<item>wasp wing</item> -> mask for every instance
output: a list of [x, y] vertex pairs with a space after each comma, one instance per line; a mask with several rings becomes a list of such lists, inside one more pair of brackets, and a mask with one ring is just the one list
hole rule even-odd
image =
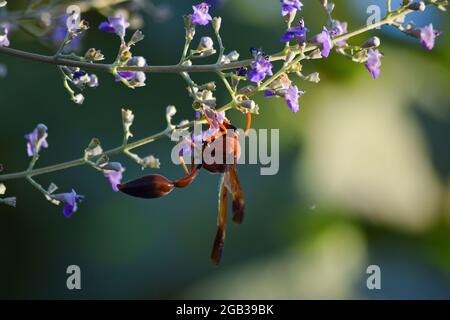
[[228, 203], [228, 190], [226, 186], [225, 180], [228, 179], [228, 175], [226, 172], [221, 179], [219, 190], [218, 211], [218, 216], [217, 223], [218, 227], [211, 254], [211, 259], [213, 264], [218, 265], [220, 261], [222, 254], [225, 239], [226, 235], [227, 211]]

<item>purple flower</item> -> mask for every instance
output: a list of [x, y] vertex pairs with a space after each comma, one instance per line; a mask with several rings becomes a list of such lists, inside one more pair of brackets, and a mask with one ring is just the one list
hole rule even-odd
[[203, 144], [203, 142], [204, 136], [206, 131], [196, 135], [194, 131], [190, 136], [190, 138], [188, 137], [183, 137], [180, 143], [180, 147], [179, 154], [181, 156], [186, 156], [188, 157], [194, 153], [194, 148], [198, 149], [201, 153], [201, 148]]
[[115, 33], [122, 39], [124, 39], [126, 31], [126, 30], [129, 26], [129, 23], [125, 20], [123, 16], [118, 16], [120, 17], [109, 17], [107, 22], [103, 22], [99, 25], [99, 29], [103, 31], [111, 33]]
[[419, 28], [420, 34], [420, 42], [422, 46], [428, 50], [432, 50], [434, 46], [435, 42], [435, 38], [440, 35], [440, 32], [439, 32], [435, 30], [434, 29], [432, 24], [430, 24], [420, 29]]
[[369, 49], [368, 52], [368, 58], [365, 64], [365, 66], [375, 80], [379, 75], [380, 73], [381, 61], [382, 53], [379, 53], [378, 49]]
[[257, 83], [263, 80], [267, 75], [271, 76], [273, 75], [272, 70], [272, 65], [269, 60], [268, 57], [261, 53], [258, 53], [255, 58], [255, 59], [251, 65], [252, 69], [252, 70], [249, 71], [247, 76], [250, 81]]
[[81, 195], [78, 195], [73, 189], [72, 192], [68, 193], [53, 195], [53, 199], [63, 202], [64, 205], [63, 212], [66, 217], [69, 218], [77, 211], [78, 207], [78, 203], [82, 201], [85, 197]]
[[299, 111], [299, 97], [305, 93], [302, 91], [300, 91], [296, 85], [293, 85], [291, 81], [286, 74], [282, 74], [280, 78], [271, 84], [271, 88], [263, 93], [267, 97], [283, 97], [291, 111], [295, 113]]
[[[337, 20], [333, 20], [331, 34], [332, 37], [337, 37], [347, 33], [347, 29], [348, 25], [347, 22], [341, 22]], [[346, 40], [342, 40], [337, 43], [338, 46], [345, 46], [346, 44]]]
[[196, 25], [201, 25], [203, 26], [208, 24], [212, 19], [211, 15], [209, 13], [209, 9], [210, 5], [206, 3], [203, 2], [193, 7], [192, 22]]
[[[118, 72], [118, 75], [127, 81], [129, 85], [135, 88], [140, 87], [142, 87], [146, 85], [145, 83], [146, 79], [146, 75], [145, 73], [140, 71], [136, 72], [130, 72], [127, 71], [123, 72]], [[116, 79], [116, 81], [120, 81], [120, 79]]]
[[[49, 41], [50, 40], [55, 46], [59, 46], [64, 40], [66, 36], [67, 31], [67, 20], [68, 16], [64, 15], [56, 21], [56, 24], [51, 32]], [[76, 50], [80, 49], [81, 43], [81, 37], [84, 35], [81, 33], [75, 33], [71, 42], [65, 46], [65, 51]]]
[[[145, 86], [146, 76], [147, 75], [143, 72], [139, 71], [122, 71], [117, 74], [122, 78], [128, 81], [129, 85], [133, 86], [134, 87], [140, 87]], [[136, 56], [131, 58], [127, 61], [126, 66], [137, 67], [143, 67], [147, 65], [146, 60], [144, 57], [138, 56]], [[120, 79], [116, 79], [116, 81], [120, 81]]]
[[30, 133], [25, 135], [25, 139], [27, 140], [27, 153], [29, 157], [32, 157], [38, 154], [41, 148], [48, 148], [48, 144], [46, 140], [47, 136], [48, 138], [47, 128], [44, 124], [40, 124]]
[[123, 173], [125, 170], [119, 162], [111, 162], [109, 163], [108, 163], [104, 166], [102, 168], [104, 175], [109, 181], [112, 187], [113, 191], [117, 192], [118, 191], [119, 191], [117, 186], [121, 183], [123, 175]]
[[323, 57], [328, 57], [332, 47], [333, 47], [333, 44], [330, 33], [327, 29], [328, 28], [324, 27], [322, 32], [314, 37], [314, 42], [318, 43], [318, 44], [322, 45], [322, 50], [321, 52]]
[[302, 91], [299, 91], [297, 86], [295, 85], [291, 85], [287, 90], [285, 94], [285, 100], [288, 106], [291, 110], [291, 111], [295, 113], [299, 111], [299, 97], [304, 94], [303, 93]]
[[[127, 80], [131, 79], [135, 74], [137, 72], [128, 71], [124, 71], [122, 72], [118, 72], [119, 76]], [[118, 81], [120, 81], [120, 79], [115, 79]]]
[[299, 0], [280, 0], [280, 1], [282, 5], [282, 16], [285, 16], [289, 14], [294, 14], [298, 11], [296, 10], [301, 10], [301, 9], [303, 5]]
[[1, 26], [0, 29], [0, 47], [8, 47], [10, 44], [8, 37], [8, 28], [5, 26]]
[[310, 30], [304, 27], [304, 22], [305, 21], [301, 20], [298, 25], [297, 27], [293, 27], [288, 29], [284, 35], [282, 36], [281, 41], [285, 43], [290, 41], [296, 38], [300, 44], [305, 43], [306, 41], [306, 35], [308, 31]]
[[121, 183], [123, 174], [122, 171], [110, 171], [106, 173], [105, 172], [105, 176], [109, 181], [112, 187], [113, 191], [117, 192], [119, 191], [117, 185]]

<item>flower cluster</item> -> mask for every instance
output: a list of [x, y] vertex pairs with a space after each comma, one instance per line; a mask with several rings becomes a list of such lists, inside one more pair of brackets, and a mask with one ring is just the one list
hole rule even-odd
[[120, 71], [119, 68], [142, 68], [146, 66], [147, 62], [145, 58], [140, 56], [133, 56], [130, 48], [145, 38], [143, 34], [139, 29], [134, 33], [128, 42], [125, 41], [126, 32], [130, 24], [121, 15], [117, 17], [109, 17], [107, 22], [103, 22], [99, 25], [99, 29], [103, 31], [116, 34], [120, 38], [121, 42], [118, 55], [115, 62], [115, 69], [114, 73], [116, 81], [120, 81], [131, 88], [136, 88], [145, 86], [146, 76], [144, 72], [140, 71]]

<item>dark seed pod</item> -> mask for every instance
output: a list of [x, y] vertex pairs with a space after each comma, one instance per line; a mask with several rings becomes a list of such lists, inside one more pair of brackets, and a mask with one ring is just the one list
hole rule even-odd
[[151, 199], [152, 198], [157, 198], [165, 196], [171, 192], [175, 187], [173, 183], [169, 180], [161, 175], [156, 174], [142, 177], [131, 181], [124, 184], [119, 184], [118, 187], [119, 190], [124, 193], [134, 197]]

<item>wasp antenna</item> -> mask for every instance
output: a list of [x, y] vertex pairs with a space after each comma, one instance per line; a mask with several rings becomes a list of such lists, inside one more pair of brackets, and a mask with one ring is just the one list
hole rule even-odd
[[244, 133], [245, 133], [246, 136], [251, 128], [251, 125], [252, 119], [250, 111], [249, 113], [248, 111], [246, 115], [247, 117], [247, 121], [246, 128]]

